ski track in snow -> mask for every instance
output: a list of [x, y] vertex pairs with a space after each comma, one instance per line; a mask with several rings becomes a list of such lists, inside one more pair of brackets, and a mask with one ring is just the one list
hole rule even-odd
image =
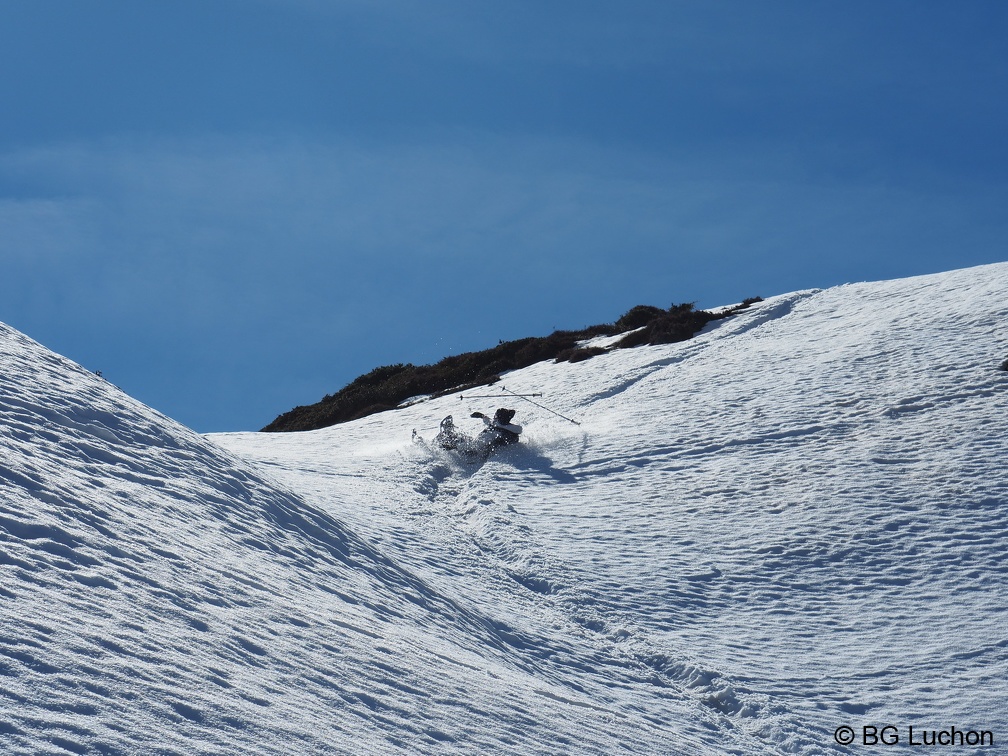
[[293, 434], [194, 434], [14, 331], [0, 325], [0, 747], [10, 753], [799, 753], [847, 752], [832, 740], [836, 726], [886, 725], [987, 730], [1008, 738], [1006, 545], [1008, 373], [995, 369], [1008, 354], [1008, 263], [918, 278], [799, 292], [768, 299], [680, 344], [620, 350], [575, 365], [542, 363], [506, 376], [508, 389], [544, 391], [544, 403], [583, 423], [578, 427], [512, 398], [526, 441], [476, 465], [408, 440], [411, 427], [430, 438], [442, 417], [497, 405], [442, 397], [326, 430]]

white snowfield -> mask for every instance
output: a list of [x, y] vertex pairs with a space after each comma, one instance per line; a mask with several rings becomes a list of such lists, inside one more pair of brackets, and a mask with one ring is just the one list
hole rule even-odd
[[[0, 325], [0, 748], [6, 754], [804, 754], [877, 752], [861, 743], [877, 728], [906, 742], [957, 731], [957, 754], [1008, 750], [1008, 373], [997, 368], [1008, 355], [1008, 263], [924, 277], [793, 293], [766, 300], [681, 344], [620, 350], [577, 364], [542, 363], [507, 375], [501, 383], [581, 422], [580, 427], [520, 400], [439, 398], [314, 433], [198, 435], [133, 400], [107, 382]], [[476, 465], [410, 442], [413, 427], [429, 439], [447, 413], [470, 432], [482, 427], [470, 412], [516, 408], [524, 442]]]

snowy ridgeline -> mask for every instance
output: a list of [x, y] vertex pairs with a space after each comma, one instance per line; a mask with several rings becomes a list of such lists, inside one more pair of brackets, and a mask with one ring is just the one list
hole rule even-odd
[[0, 752], [124, 754], [433, 753], [844, 753], [833, 737], [838, 727], [851, 726], [857, 752], [868, 726], [919, 739], [944, 731], [991, 734], [996, 752], [1008, 741], [1008, 445], [1008, 373], [997, 369], [1008, 354], [1008, 264], [926, 277], [795, 293], [770, 299], [682, 344], [622, 350], [574, 365], [542, 363], [506, 376], [508, 389], [542, 391], [546, 404], [581, 423], [580, 427], [514, 399], [525, 442], [477, 464], [409, 442], [412, 427], [429, 438], [447, 413], [465, 425], [472, 410], [492, 411], [498, 402], [446, 397], [312, 433], [197, 435], [131, 399], [103, 380], [0, 325]]

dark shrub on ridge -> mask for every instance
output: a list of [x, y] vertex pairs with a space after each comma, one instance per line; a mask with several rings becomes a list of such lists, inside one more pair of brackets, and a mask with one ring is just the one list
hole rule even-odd
[[611, 350], [603, 347], [580, 347], [566, 350], [557, 354], [553, 361], [558, 363], [563, 362], [569, 362], [573, 363], [580, 362], [595, 356], [606, 353]]
[[[695, 309], [693, 304], [674, 305], [668, 310], [646, 305], [635, 306], [613, 324], [596, 325], [577, 331], [560, 330], [544, 337], [532, 337], [501, 343], [489, 349], [446, 357], [434, 365], [417, 366], [407, 363], [378, 367], [313, 405], [299, 406], [279, 416], [262, 430], [271, 432], [313, 430], [395, 409], [414, 397], [436, 396], [497, 382], [501, 374], [547, 360], [579, 362], [617, 348], [682, 341], [690, 338], [712, 320], [728, 317], [760, 299], [753, 298], [734, 308], [715, 314]], [[617, 335], [632, 331], [611, 348], [583, 346], [582, 342], [595, 337]]]
[[615, 324], [616, 332], [622, 333], [648, 325], [651, 321], [664, 315], [666, 311], [654, 306], [646, 305], [639, 305], [634, 307], [618, 319]]

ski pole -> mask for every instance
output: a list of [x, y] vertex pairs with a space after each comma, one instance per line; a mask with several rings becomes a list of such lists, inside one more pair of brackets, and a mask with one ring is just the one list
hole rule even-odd
[[[576, 425], [580, 426], [581, 424], [577, 421], [563, 415], [543, 405], [533, 401], [527, 397], [528, 395], [519, 394], [511, 391], [502, 385], [501, 390], [515, 397], [521, 398], [530, 403]], [[536, 396], [535, 393], [529, 396]]]
[[[499, 395], [460, 395], [459, 400], [485, 398], [499, 398]], [[532, 393], [528, 394], [511, 394], [520, 398], [533, 397], [542, 397], [543, 393]]]
[[[536, 393], [522, 394], [516, 393], [502, 386], [501, 389], [511, 396], [524, 399], [530, 403], [576, 425], [580, 426], [579, 422], [563, 415], [539, 403], [532, 401], [528, 397], [542, 397], [543, 393]], [[487, 398], [499, 398], [499, 395], [460, 395], [460, 400], [468, 399]]]

